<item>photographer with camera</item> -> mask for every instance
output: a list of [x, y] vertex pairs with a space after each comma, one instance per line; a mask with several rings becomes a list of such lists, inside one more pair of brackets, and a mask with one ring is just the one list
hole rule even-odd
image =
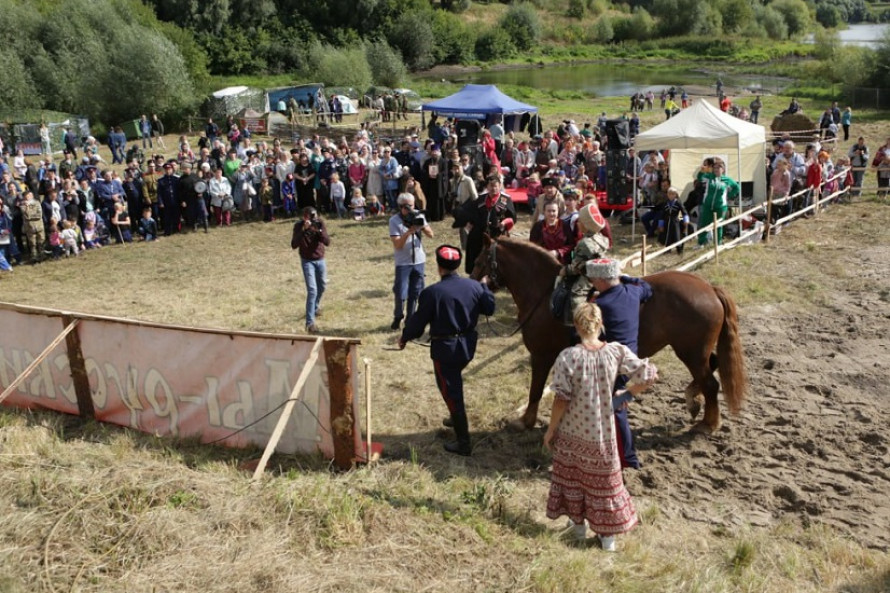
[[[420, 293], [424, 289], [425, 262], [426, 256], [422, 244], [422, 235], [433, 238], [433, 231], [427, 223], [424, 213], [415, 209], [414, 195], [407, 193], [403, 193], [398, 196], [397, 203], [400, 211], [389, 219], [389, 231], [394, 250], [395, 266], [395, 277], [393, 287], [395, 300], [393, 320], [391, 329], [395, 330], [399, 329], [402, 319], [410, 316], [414, 313]], [[407, 299], [406, 312], [402, 307]]]
[[326, 288], [327, 280], [325, 256], [325, 248], [330, 245], [330, 239], [325, 225], [314, 207], [305, 207], [303, 211], [302, 219], [294, 223], [291, 245], [292, 249], [299, 249], [301, 264], [307, 291], [306, 304], [306, 328], [308, 333], [319, 333], [319, 329], [316, 324], [316, 317], [318, 313], [320, 302]]

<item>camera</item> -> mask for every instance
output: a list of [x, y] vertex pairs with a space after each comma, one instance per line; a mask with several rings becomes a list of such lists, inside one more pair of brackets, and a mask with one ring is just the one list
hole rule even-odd
[[402, 216], [403, 221], [406, 226], [412, 227], [423, 227], [427, 225], [427, 221], [424, 212], [420, 210], [413, 210], [407, 214]]
[[317, 218], [313, 218], [311, 221], [312, 226], [315, 228], [320, 230], [322, 227], [322, 222], [321, 220]]

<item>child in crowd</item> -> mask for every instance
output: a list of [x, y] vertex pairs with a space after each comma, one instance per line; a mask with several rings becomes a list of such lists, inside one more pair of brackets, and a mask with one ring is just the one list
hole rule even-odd
[[155, 241], [158, 237], [158, 224], [152, 216], [152, 209], [149, 207], [143, 209], [142, 216], [138, 225], [138, 234], [142, 237], [144, 241]]
[[539, 174], [536, 172], [530, 175], [528, 179], [526, 189], [529, 207], [534, 211], [536, 205], [536, 201], [542, 192], [542, 187]]
[[377, 196], [372, 194], [368, 198], [366, 202], [366, 211], [368, 216], [377, 217], [383, 213], [383, 209], [379, 201]]
[[67, 256], [72, 255], [76, 256], [79, 254], [78, 239], [77, 232], [72, 227], [72, 223], [66, 220], [61, 223], [63, 229], [60, 234], [62, 243], [62, 251]]
[[339, 174], [335, 172], [331, 175], [330, 182], [330, 198], [337, 213], [338, 218], [344, 218], [347, 214], [345, 205], [346, 191], [345, 186], [341, 180]]
[[273, 189], [270, 184], [268, 176], [264, 176], [261, 181], [259, 192], [259, 196], [263, 214], [263, 222], [270, 222], [274, 221], [272, 208], [273, 198]]
[[296, 184], [293, 173], [288, 173], [285, 180], [281, 184], [281, 191], [285, 216], [290, 217], [296, 215], [297, 210], [296, 193]]
[[51, 221], [49, 225], [48, 242], [51, 249], [53, 259], [57, 259], [61, 257], [63, 253], [62, 240], [61, 234], [55, 221]]
[[112, 217], [112, 225], [114, 229], [114, 239], [116, 243], [128, 243], [132, 242], [132, 237], [130, 229], [130, 222], [129, 215], [122, 202], [115, 203], [115, 211]]
[[353, 188], [353, 194], [350, 202], [350, 206], [353, 212], [353, 216], [356, 221], [363, 221], [365, 218], [365, 207], [366, 201], [362, 194], [361, 187], [358, 186]]
[[[100, 248], [102, 246], [96, 226], [95, 215], [91, 218], [86, 218], [85, 227], [83, 233], [84, 245], [86, 249]], [[87, 214], [93, 214], [92, 212]]]

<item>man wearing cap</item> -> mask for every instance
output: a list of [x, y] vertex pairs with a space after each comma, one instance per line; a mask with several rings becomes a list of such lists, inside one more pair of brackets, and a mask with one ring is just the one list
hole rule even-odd
[[180, 206], [181, 200], [179, 186], [179, 180], [174, 174], [174, 165], [170, 162], [164, 163], [164, 175], [157, 180], [157, 192], [161, 222], [163, 226], [165, 235], [168, 236], [178, 232], [180, 223]]
[[495, 312], [495, 298], [487, 286], [487, 277], [479, 281], [460, 277], [457, 271], [461, 262], [460, 248], [444, 244], [435, 251], [440, 281], [421, 292], [417, 311], [407, 322], [399, 340], [399, 346], [402, 350], [408, 341], [419, 338], [428, 324], [430, 328], [430, 356], [433, 361], [436, 383], [450, 412], [450, 422], [446, 421], [455, 431], [456, 441], [444, 444], [445, 450], [451, 453], [468, 456], [472, 453], [468, 423], [464, 401], [462, 371], [474, 357], [477, 341], [476, 325], [480, 314], [491, 315]]
[[586, 301], [592, 287], [586, 275], [586, 266], [588, 261], [604, 258], [612, 243], [603, 232], [609, 224], [601, 213], [596, 203], [586, 205], [579, 211], [577, 221], [578, 232], [583, 235], [572, 252], [570, 262], [561, 270], [560, 274], [570, 286], [570, 312], [568, 316], [569, 324], [578, 305]]
[[182, 175], [179, 181], [179, 197], [181, 200], [180, 204], [186, 225], [196, 231], [199, 223], [207, 233], [208, 231], [208, 219], [206, 205], [203, 198], [204, 192], [196, 192], [196, 186], [201, 179], [193, 171], [193, 167], [190, 162], [186, 161], [182, 165]]
[[[602, 313], [604, 339], [608, 342], [615, 342], [625, 345], [636, 355], [638, 350], [639, 314], [641, 304], [647, 301], [653, 294], [651, 286], [643, 280], [620, 276], [619, 262], [611, 259], [594, 259], [586, 263], [586, 275], [596, 292], [590, 300], [598, 305]], [[626, 407], [615, 411], [619, 450], [623, 467], [639, 469], [640, 465], [633, 443], [633, 439], [628, 422]], [[620, 376], [615, 384], [615, 391], [622, 389], [626, 383], [626, 377]]]
[[29, 190], [24, 193], [22, 207], [23, 228], [31, 258], [31, 264], [39, 262], [43, 259], [43, 248], [46, 236], [45, 231], [42, 205], [36, 198], [33, 192]]
[[417, 221], [414, 216], [415, 199], [411, 193], [403, 193], [398, 198], [399, 211], [389, 219], [389, 231], [394, 250], [395, 268], [395, 276], [393, 286], [394, 300], [394, 311], [391, 329], [398, 330], [402, 320], [406, 316], [409, 320], [415, 311], [418, 298], [424, 287], [426, 254], [423, 249], [422, 242], [423, 234], [432, 239], [434, 233], [425, 220]]
[[559, 217], [562, 218], [565, 214], [565, 201], [558, 187], [558, 179], [551, 177], [543, 177], [541, 180], [542, 192], [536, 201], [536, 205], [533, 220], [537, 221], [543, 219], [545, 206], [551, 203], [556, 203], [559, 211]]
[[482, 251], [483, 237], [486, 233], [493, 239], [505, 233], [509, 233], [515, 223], [516, 217], [515, 207], [509, 195], [501, 191], [501, 180], [497, 175], [490, 175], [487, 180], [487, 191], [483, 193], [474, 201], [455, 211], [455, 218], [451, 228], [467, 228], [466, 273], [471, 273], [475, 264], [475, 260]]

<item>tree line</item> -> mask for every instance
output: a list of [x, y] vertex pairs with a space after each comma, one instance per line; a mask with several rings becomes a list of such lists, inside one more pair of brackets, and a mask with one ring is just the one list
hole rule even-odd
[[[363, 89], [371, 85], [400, 86], [408, 73], [437, 65], [504, 60], [573, 44], [675, 44], [681, 48], [725, 42], [726, 38], [776, 40], [796, 39], [815, 28], [872, 18], [864, 0], [526, 0], [490, 12], [496, 19], [466, 18], [472, 0], [0, 0], [0, 58], [4, 66], [4, 84], [0, 86], [0, 105], [7, 113], [19, 109], [44, 108], [86, 115], [89, 119], [113, 124], [151, 111], [169, 116], [195, 112], [206, 91], [210, 75], [259, 75], [284, 73], [329, 84]], [[832, 54], [819, 56], [837, 65], [824, 71], [846, 77], [846, 82], [890, 87], [887, 68], [866, 55], [830, 44]], [[856, 66], [856, 80], [849, 79], [851, 65]]]

